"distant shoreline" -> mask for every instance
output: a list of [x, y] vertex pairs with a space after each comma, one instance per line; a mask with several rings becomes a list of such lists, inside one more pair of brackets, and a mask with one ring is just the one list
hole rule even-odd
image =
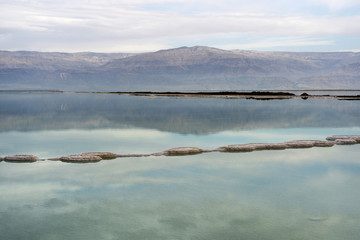
[[[297, 90], [293, 90], [296, 91], [302, 92], [301, 94], [297, 94], [286, 91], [209, 91], [189, 92], [173, 91], [159, 92], [145, 91], [123, 92], [91, 92], [94, 93], [111, 94], [128, 95], [137, 96], [160, 97], [188, 97], [211, 98], [240, 98], [260, 100], [290, 99], [293, 98], [301, 98], [305, 100], [309, 98], [334, 98], [340, 100], [360, 100], [360, 90], [358, 95], [335, 95], [325, 94], [319, 95], [309, 94], [305, 91]], [[340, 90], [345, 91], [352, 92], [358, 90]], [[317, 92], [320, 90], [308, 90], [307, 92], [315, 91]], [[92, 93], [90, 92], [76, 92], [79, 93]], [[325, 92], [328, 90], [322, 90]]]
[[[160, 97], [180, 97], [219, 98], [240, 98], [260, 100], [290, 99], [293, 98], [301, 98], [305, 100], [309, 98], [334, 98], [340, 100], [360, 100], [360, 90], [338, 90], [330, 89], [328, 90], [264, 90], [253, 90], [231, 91], [223, 91], [225, 90], [217, 91], [73, 91], [51, 90], [0, 90], [0, 93], [76, 93], [99, 94], [111, 94], [126, 95], [137, 96]], [[359, 95], [344, 95], [322, 94], [310, 94], [313, 92], [359, 92]], [[297, 92], [302, 93], [300, 94], [296, 94]]]

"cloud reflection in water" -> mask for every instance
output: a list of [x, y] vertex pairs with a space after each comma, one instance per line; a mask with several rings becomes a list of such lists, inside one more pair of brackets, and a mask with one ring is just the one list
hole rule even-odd
[[1, 235], [9, 239], [102, 239], [275, 239], [355, 239], [359, 235], [360, 213], [358, 206], [360, 177], [360, 169], [357, 157], [360, 151], [359, 145], [328, 148], [298, 149], [279, 151], [264, 151], [249, 153], [211, 153], [182, 157], [125, 158], [92, 164], [71, 164], [52, 162], [39, 162], [31, 164], [14, 164], [2, 163], [0, 174], [0, 186], [2, 194], [0, 201]]

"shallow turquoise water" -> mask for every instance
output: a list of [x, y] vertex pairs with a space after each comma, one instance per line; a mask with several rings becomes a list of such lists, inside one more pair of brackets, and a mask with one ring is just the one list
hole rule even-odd
[[[20, 164], [0, 162], [0, 239], [45, 239], [257, 239], [357, 239], [360, 234], [360, 209], [358, 205], [360, 198], [360, 145], [327, 148], [293, 149], [244, 153], [221, 153], [217, 152], [181, 157], [164, 157], [123, 158], [86, 164], [72, 164], [48, 161]], [[119, 153], [151, 153], [174, 147], [187, 146], [213, 148], [230, 144], [253, 142], [278, 142], [297, 139], [323, 139], [332, 134], [360, 134], [360, 102], [324, 99], [259, 101], [242, 99], [152, 99], [126, 96], [86, 94], [2, 94], [0, 96], [0, 156], [23, 153], [33, 154], [46, 158], [87, 151], [109, 151]]]
[[240, 154], [214, 153], [182, 157], [126, 158], [90, 164], [69, 164], [49, 161], [26, 164], [1, 163], [0, 172], [0, 217], [1, 221], [0, 232], [2, 239], [335, 239], [357, 239], [360, 233], [360, 209], [358, 205], [360, 197], [360, 166], [358, 158], [360, 151], [359, 145], [328, 148], [317, 148], [301, 150], [267, 151]]

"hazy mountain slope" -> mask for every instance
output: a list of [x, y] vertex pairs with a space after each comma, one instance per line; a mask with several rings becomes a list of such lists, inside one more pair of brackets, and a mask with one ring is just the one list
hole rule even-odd
[[161, 51], [133, 56], [125, 59], [115, 60], [104, 66], [110, 69], [120, 69], [133, 72], [156, 72], [160, 70], [164, 70], [178, 72], [183, 72], [190, 71], [204, 73], [225, 73], [246, 74], [250, 73], [263, 74], [269, 74], [280, 71], [286, 72], [307, 71], [313, 68], [312, 63], [282, 55], [276, 56], [265, 54], [252, 54], [252, 52], [235, 52], [205, 47], [183, 47], [181, 48]]
[[256, 89], [294, 89], [298, 88], [325, 89], [360, 89], [360, 53], [345, 52], [333, 53], [303, 53], [244, 51], [239, 50], [229, 51], [213, 48], [198, 46], [196, 47], [185, 47], [135, 55], [128, 54], [74, 53], [4, 52], [0, 52], [0, 89], [14, 89], [23, 88], [30, 89], [94, 90], [101, 91], [124, 91], [147, 90], [159, 91], [174, 90], [203, 90]]
[[21, 68], [26, 69], [57, 70], [74, 69], [86, 67], [95, 67], [100, 66], [111, 61], [115, 59], [119, 59], [133, 55], [134, 54], [116, 53], [109, 54], [103, 53], [93, 53], [89, 52], [75, 53], [60, 53], [56, 52], [52, 53], [36, 52], [20, 51], [14, 52], [4, 51], [0, 51], [0, 69], [8, 68], [9, 69], [17, 69]]

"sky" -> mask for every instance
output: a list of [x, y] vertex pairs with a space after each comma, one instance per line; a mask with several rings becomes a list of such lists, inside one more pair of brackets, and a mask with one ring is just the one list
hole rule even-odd
[[235, 49], [270, 51], [360, 51], [360, 0], [250, 0], [100, 0], [0, 0], [0, 50], [14, 51], [19, 50], [42, 51], [81, 52], [85, 51], [98, 52], [146, 52], [185, 46], [207, 46], [230, 50]]

